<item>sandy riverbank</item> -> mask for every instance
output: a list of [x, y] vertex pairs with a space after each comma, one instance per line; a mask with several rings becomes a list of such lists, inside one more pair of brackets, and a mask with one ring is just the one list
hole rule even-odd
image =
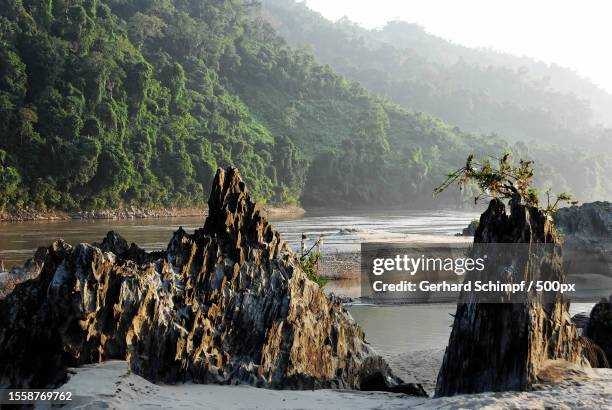
[[[124, 361], [115, 361], [74, 369], [68, 383], [61, 388], [83, 397], [82, 401], [74, 403], [73, 408], [112, 408], [127, 409], [142, 406], [168, 408], [253, 409], [396, 409], [415, 408], [419, 409], [502, 408], [612, 408], [612, 369], [572, 370], [561, 384], [540, 384], [535, 391], [526, 392], [489, 393], [473, 395], [464, 395], [441, 399], [421, 398], [389, 393], [328, 390], [298, 391], [260, 389], [245, 385], [233, 386], [183, 384], [177, 385], [157, 385], [129, 372]], [[426, 349], [398, 354], [381, 352], [395, 373], [406, 381], [421, 383], [431, 396], [433, 392], [445, 347], [435, 342], [433, 346], [422, 346]], [[328, 254], [334, 265], [328, 269], [338, 274], [340, 268], [349, 273], [359, 272], [359, 252]], [[441, 239], [449, 241], [461, 241], [466, 239], [432, 235], [403, 235], [395, 240], [412, 243], [437, 242]]]
[[[186, 217], [194, 217], [198, 216], [205, 217], [207, 214], [207, 207], [187, 207], [183, 208], [175, 207], [149, 208], [127, 207], [87, 210], [72, 212], [67, 212], [59, 210], [41, 210], [29, 208], [22, 208], [10, 210], [0, 210], [0, 222], [46, 221], [71, 220], [92, 220], [96, 219], [103, 220], [159, 218]], [[281, 217], [295, 217], [305, 214], [304, 208], [293, 206], [264, 206], [264, 210], [270, 218]]]
[[[408, 408], [425, 409], [467, 409], [478, 408], [487, 409], [608, 408], [612, 407], [612, 369], [593, 369], [576, 372], [562, 383], [553, 385], [541, 384], [535, 391], [521, 392], [488, 393], [435, 399], [427, 398], [417, 398], [400, 394], [330, 390], [302, 391], [260, 389], [249, 386], [198, 385], [189, 383], [178, 385], [156, 385], [129, 372], [124, 361], [117, 361], [75, 369], [69, 381], [60, 390], [72, 392], [81, 398], [70, 407], [83, 409], [100, 408], [128, 409], [143, 406], [170, 409], [199, 408], [216, 409], [404, 409]], [[440, 349], [427, 353], [415, 352], [409, 356], [397, 357], [391, 366], [398, 366], [399, 362], [408, 367], [418, 362], [439, 361]]]
[[304, 215], [306, 211], [305, 209], [298, 206], [264, 206], [263, 208], [268, 217], [272, 218], [285, 217], [298, 217]]
[[0, 210], [0, 222], [48, 221], [75, 220], [84, 220], [105, 219], [109, 220], [122, 219], [166, 218], [173, 217], [205, 216], [207, 212], [206, 208], [199, 207], [177, 208], [172, 207], [166, 208], [148, 208], [126, 207], [124, 208], [114, 208], [94, 210], [87, 210], [72, 212], [67, 212], [59, 210], [42, 210], [27, 208], [23, 208], [11, 210]]
[[[408, 247], [413, 246], [432, 244], [446, 244], [456, 246], [463, 245], [467, 246], [473, 242], [473, 238], [443, 235], [417, 234], [400, 234], [385, 232], [374, 231], [366, 232], [361, 231], [357, 234], [351, 232], [351, 235], [358, 235], [360, 242], [404, 244]], [[361, 254], [359, 250], [349, 252], [331, 252], [322, 254], [321, 267], [321, 275], [326, 278], [332, 280], [354, 280], [359, 278], [361, 267]]]

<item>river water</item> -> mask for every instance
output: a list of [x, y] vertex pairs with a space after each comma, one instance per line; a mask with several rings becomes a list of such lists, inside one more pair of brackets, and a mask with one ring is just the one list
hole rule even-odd
[[[358, 251], [360, 243], [364, 236], [383, 238], [409, 234], [429, 234], [454, 235], [467, 225], [476, 215], [472, 213], [445, 211], [412, 211], [410, 212], [372, 212], [347, 215], [335, 214], [309, 214], [299, 217], [285, 217], [271, 218], [273, 225], [293, 248], [299, 248], [302, 233], [313, 239], [323, 236], [323, 251], [331, 252]], [[72, 244], [83, 242], [100, 242], [108, 231], [114, 230], [130, 241], [149, 251], [164, 249], [173, 233], [182, 226], [188, 233], [203, 225], [203, 217], [183, 217], [174, 218], [119, 220], [101, 220], [83, 221], [79, 220], [12, 223], [0, 223], [0, 260], [4, 261], [6, 269], [31, 257], [38, 246], [48, 246], [52, 241], [61, 238]]]
[[[339, 214], [310, 214], [297, 218], [271, 218], [274, 226], [291, 246], [297, 250], [303, 233], [313, 240], [323, 237], [322, 253], [357, 251], [364, 237], [382, 239], [407, 235], [444, 235], [450, 237], [457, 233], [477, 216], [473, 213], [450, 211], [411, 211], [407, 212], [372, 212], [347, 215]], [[38, 246], [47, 246], [54, 240], [61, 238], [72, 244], [101, 241], [108, 230], [115, 230], [130, 242], [134, 242], [146, 250], [157, 250], [165, 248], [173, 232], [181, 226], [189, 232], [201, 226], [203, 222], [201, 217], [131, 220], [110, 220], [4, 223], [0, 224], [0, 258], [8, 269], [32, 256]], [[446, 304], [383, 306], [355, 304], [348, 308], [357, 322], [364, 328], [367, 338], [379, 352], [386, 354], [394, 354], [440, 347], [444, 347], [448, 339], [454, 306]], [[344, 285], [332, 280], [329, 285], [337, 293], [342, 293]], [[576, 305], [572, 307], [573, 312], [589, 310], [589, 306]], [[345, 289], [349, 295], [355, 288], [355, 283], [347, 283]]]

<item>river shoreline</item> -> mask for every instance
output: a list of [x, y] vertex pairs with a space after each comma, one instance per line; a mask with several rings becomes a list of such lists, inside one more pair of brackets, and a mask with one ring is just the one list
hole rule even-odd
[[[536, 391], [463, 395], [436, 399], [414, 397], [393, 393], [346, 390], [274, 390], [243, 385], [237, 386], [204, 385], [189, 383], [172, 385], [154, 384], [129, 371], [127, 362], [109, 362], [87, 365], [71, 370], [68, 382], [58, 389], [72, 392], [82, 400], [75, 402], [73, 408], [105, 406], [120, 408], [136, 407], [144, 401], [165, 408], [191, 408], [205, 403], [211, 408], [327, 409], [332, 408], [421, 408], [425, 409], [452, 408], [561, 408], [565, 405], [586, 408], [606, 407], [612, 404], [612, 369], [575, 370], [577, 377], [561, 383], [539, 384]], [[393, 372], [407, 382], [421, 383], [429, 395], [433, 395], [448, 336], [451, 317], [442, 305], [403, 306], [346, 306], [351, 315], [362, 328], [370, 345], [385, 358]], [[360, 254], [358, 250], [336, 251], [322, 251], [321, 274], [329, 279], [327, 287], [335, 286], [334, 293], [359, 298]], [[450, 231], [446, 235], [391, 233], [351, 222], [349, 226], [361, 226], [340, 232], [337, 236], [327, 236], [324, 243], [335, 249], [334, 242], [350, 238], [368, 241], [384, 240], [411, 244], [434, 243], [442, 239], [455, 243], [469, 243], [471, 238], [452, 236]], [[299, 240], [299, 232], [316, 232], [310, 236], [317, 239], [319, 230], [324, 224], [327, 230], [329, 219], [322, 219], [310, 224], [286, 231], [282, 236]], [[76, 225], [109, 227], [104, 221]], [[174, 220], [168, 224], [200, 223], [195, 219], [191, 221]], [[155, 243], [161, 239], [149, 238], [151, 250], [160, 248]], [[140, 221], [117, 224], [128, 226], [144, 226]], [[159, 236], [166, 242], [167, 231], [160, 231]], [[93, 235], [88, 231], [89, 237], [98, 238], [99, 234]], [[290, 222], [303, 224], [303, 219]], [[32, 229], [24, 224], [19, 228]], [[404, 322], [401, 318], [415, 318]], [[152, 232], [144, 230], [148, 237]], [[136, 237], [136, 243], [144, 244]], [[445, 337], [437, 337], [444, 331]]]
[[[9, 210], [0, 210], [0, 222], [34, 222], [80, 220], [122, 220], [156, 218], [193, 217], [205, 217], [208, 213], [207, 207], [172, 207], [150, 208], [128, 207], [122, 207], [118, 208], [110, 208], [95, 210], [85, 210], [73, 212], [69, 212], [58, 210], [44, 210], [28, 208], [20, 208]], [[297, 206], [264, 206], [264, 211], [271, 217], [295, 217], [303, 215], [306, 211], [302, 208]]]

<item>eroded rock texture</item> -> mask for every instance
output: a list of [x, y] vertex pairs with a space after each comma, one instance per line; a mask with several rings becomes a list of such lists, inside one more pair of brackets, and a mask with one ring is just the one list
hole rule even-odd
[[126, 359], [134, 372], [155, 382], [249, 383], [258, 386], [281, 388], [319, 388], [328, 387], [389, 390], [425, 394], [419, 385], [403, 385], [390, 371], [387, 365], [364, 340], [364, 334], [340, 304], [328, 298], [316, 284], [307, 279], [292, 253], [252, 201], [236, 168], [217, 172], [209, 202], [209, 215], [203, 227], [190, 235], [181, 229], [176, 232], [164, 252], [147, 253], [111, 232], [98, 246], [83, 244], [74, 247], [60, 241], [38, 251], [33, 261], [39, 272], [34, 279], [22, 283], [0, 303], [0, 373], [2, 385], [16, 387], [40, 387], [58, 384], [64, 380], [66, 367], [113, 359]]
[[609, 300], [603, 299], [593, 307], [590, 313], [588, 322], [585, 327], [585, 332], [588, 337], [602, 348], [605, 354], [608, 364], [608, 366], [600, 366], [603, 367], [609, 367], [609, 365], [612, 361], [612, 295]]
[[605, 238], [612, 239], [612, 203], [599, 201], [591, 203], [586, 203], [579, 206], [575, 206], [559, 209], [555, 216], [557, 226], [562, 230], [565, 236], [578, 236], [586, 238]]
[[[560, 209], [556, 214], [555, 218], [560, 230], [563, 234], [564, 265], [565, 271], [569, 274], [598, 274], [612, 278], [612, 202], [594, 202]], [[612, 289], [606, 289], [608, 293], [604, 293], [600, 296], [606, 296]]]
[[[556, 294], [551, 299], [543, 300], [535, 295], [520, 303], [478, 303], [474, 300], [458, 304], [452, 331], [437, 382], [436, 395], [441, 396], [489, 391], [524, 390], [537, 380], [538, 372], [551, 360], [563, 359], [573, 363], [585, 364], [582, 352], [582, 344], [568, 312], [569, 306]], [[506, 210], [506, 206], [497, 199], [491, 201], [487, 210], [482, 214], [475, 236], [474, 245], [496, 243], [552, 244], [551, 246], [533, 247], [533, 251], [524, 253], [518, 248], [511, 248], [498, 254], [489, 256], [497, 259], [486, 264], [491, 267], [478, 277], [476, 273], [466, 274], [466, 280], [480, 279], [516, 283], [534, 278], [563, 281], [562, 259], [559, 245], [553, 227], [547, 222], [545, 213], [533, 207], [523, 205], [518, 197], [510, 201], [510, 214]], [[517, 253], [513, 254], [513, 249], [519, 249]]]

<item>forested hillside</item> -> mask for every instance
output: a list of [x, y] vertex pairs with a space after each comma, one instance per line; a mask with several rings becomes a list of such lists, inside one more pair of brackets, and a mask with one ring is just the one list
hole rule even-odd
[[410, 109], [427, 112], [472, 132], [497, 133], [514, 140], [535, 140], [559, 143], [580, 143], [592, 147], [605, 142], [612, 150], [612, 133], [597, 124], [612, 126], [612, 96], [569, 70], [564, 68], [488, 50], [466, 48], [429, 34], [417, 25], [398, 21], [389, 23], [380, 30], [367, 30], [345, 19], [333, 23], [308, 8], [304, 3], [293, 0], [264, 0], [264, 17], [295, 47], [310, 46], [317, 58], [349, 78], [361, 82], [370, 90]]
[[[202, 204], [217, 166], [237, 165], [257, 200], [264, 202], [333, 206], [423, 207], [431, 204], [431, 191], [449, 170], [456, 168], [471, 151], [481, 156], [509, 149], [527, 151], [527, 146], [509, 146], [497, 137], [468, 134], [425, 113], [414, 113], [378, 97], [335, 73], [331, 67], [319, 64], [310, 52], [292, 49], [260, 15], [258, 5], [237, 0], [0, 0], [0, 208], [20, 207], [53, 208], [68, 210], [134, 205], [143, 206], [188, 206]], [[581, 196], [605, 195], [611, 184], [599, 175], [610, 175], [610, 166], [588, 158], [574, 176], [580, 184], [564, 179], [557, 160], [546, 161], [542, 180], [568, 185]]]

